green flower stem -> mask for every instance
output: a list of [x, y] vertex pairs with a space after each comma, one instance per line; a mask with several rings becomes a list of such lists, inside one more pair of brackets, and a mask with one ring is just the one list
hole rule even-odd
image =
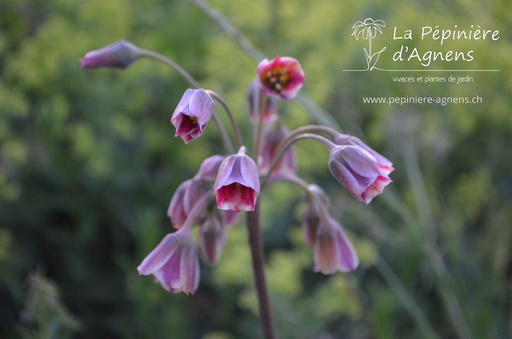
[[[146, 57], [154, 59], [163, 63], [170, 67], [174, 70], [193, 88], [197, 89], [201, 88], [198, 82], [183, 68], [178, 64], [172, 60], [159, 53], [150, 50], [144, 49], [139, 49], [139, 53], [140, 57]], [[212, 116], [213, 119], [221, 136], [224, 146], [229, 153], [234, 153], [234, 148], [228, 134], [225, 129], [215, 112]], [[214, 98], [219, 101], [226, 111], [232, 123], [235, 122], [231, 112], [227, 107], [223, 99], [217, 94]], [[239, 138], [238, 129], [234, 126], [235, 134], [237, 137], [237, 142], [240, 142]]]
[[324, 218], [327, 218], [329, 215], [327, 208], [323, 202], [319, 200], [317, 196], [310, 191], [309, 184], [304, 180], [298, 176], [294, 174], [277, 174], [270, 177], [266, 184], [270, 184], [277, 181], [281, 181], [288, 182], [294, 184], [299, 188], [306, 194], [306, 198], [311, 201], [315, 202], [319, 208]]
[[140, 57], [148, 57], [159, 61], [165, 64], [175, 70], [191, 87], [196, 88], [202, 88], [199, 84], [186, 70], [172, 60], [159, 53], [150, 50], [144, 49], [139, 49]]
[[254, 211], [247, 212], [246, 217], [246, 222], [248, 233], [248, 238], [251, 250], [251, 254], [253, 271], [258, 300], [260, 314], [264, 337], [266, 339], [272, 339], [276, 338], [270, 306], [270, 301], [266, 281], [264, 269], [264, 257], [260, 226], [260, 219], [259, 204], [259, 200], [256, 204]]
[[330, 127], [323, 125], [306, 125], [295, 129], [291, 131], [291, 132], [287, 135], [291, 137], [304, 133], [308, 133], [317, 132], [326, 134], [333, 138], [333, 139], [340, 134], [340, 132]]
[[270, 176], [270, 175], [281, 159], [290, 146], [297, 141], [303, 139], [310, 139], [318, 141], [323, 144], [330, 150], [336, 146], [336, 144], [322, 136], [316, 134], [308, 133], [302, 133], [300, 134], [290, 134], [285, 138], [281, 140], [277, 147], [276, 155], [273, 160], [269, 167], [269, 169], [261, 181], [261, 187], [263, 187], [267, 182]]
[[[214, 99], [218, 101], [227, 113], [229, 119], [233, 129], [235, 135], [235, 139], [239, 149], [243, 144], [239, 128], [234, 118], [234, 115], [230, 109], [226, 102], [220, 95], [215, 92], [210, 90], [206, 90]], [[233, 153], [235, 152], [230, 152]]]

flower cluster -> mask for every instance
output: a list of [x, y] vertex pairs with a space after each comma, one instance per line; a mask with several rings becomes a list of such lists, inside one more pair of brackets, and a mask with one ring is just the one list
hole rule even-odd
[[[294, 144], [300, 139], [310, 139], [322, 142], [330, 152], [328, 167], [333, 176], [354, 198], [367, 204], [391, 182], [389, 175], [394, 169], [390, 161], [372, 149], [358, 138], [340, 133], [327, 126], [309, 125], [290, 132], [278, 114], [277, 100], [290, 100], [296, 96], [304, 83], [305, 77], [301, 64], [292, 57], [277, 57], [272, 60], [263, 59], [257, 67], [254, 81], [248, 86], [247, 95], [249, 119], [253, 126], [252, 153], [243, 143], [234, 123], [234, 133], [237, 137], [237, 148], [230, 144], [230, 137], [226, 136], [228, 155], [215, 155], [205, 159], [194, 177], [183, 182], [176, 190], [170, 202], [167, 213], [175, 230], [165, 236], [161, 242], [143, 261], [137, 269], [142, 276], [152, 274], [168, 292], [192, 294], [197, 290], [200, 277], [197, 244], [205, 260], [212, 265], [218, 262], [226, 242], [227, 230], [235, 224], [239, 213], [255, 211], [261, 189], [277, 181], [285, 181], [298, 185], [305, 193], [306, 200], [302, 221], [304, 241], [314, 254], [314, 272], [329, 273], [355, 271], [359, 262], [357, 254], [342, 226], [329, 213], [330, 199], [318, 185], [306, 183], [298, 174]], [[215, 114], [215, 101], [219, 101], [230, 116], [227, 105], [219, 95], [209, 90], [198, 88], [191, 82], [193, 88], [186, 90], [170, 119], [176, 130], [176, 134], [186, 143], [192, 142], [203, 134], [208, 123]], [[81, 61], [82, 67], [126, 67], [139, 57], [154, 55], [125, 42], [118, 43], [87, 53]], [[194, 242], [193, 229], [198, 229], [198, 244]]]

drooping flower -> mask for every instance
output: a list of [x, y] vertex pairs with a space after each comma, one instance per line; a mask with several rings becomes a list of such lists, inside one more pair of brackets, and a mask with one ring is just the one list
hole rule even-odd
[[226, 241], [226, 225], [223, 216], [222, 211], [217, 210], [212, 212], [200, 227], [199, 234], [199, 239], [203, 255], [207, 262], [211, 264], [217, 263], [220, 258], [223, 249]]
[[[262, 134], [261, 156], [259, 159], [259, 169], [261, 173], [266, 173], [270, 168], [270, 166], [277, 155], [277, 147], [280, 141], [291, 131], [282, 123], [277, 115], [274, 115], [265, 125]], [[297, 173], [297, 166], [295, 153], [295, 149], [292, 145], [283, 155], [276, 166], [274, 168], [272, 172], [273, 174], [282, 173]]]
[[186, 219], [188, 213], [185, 211], [183, 201], [184, 203], [184, 198], [187, 188], [190, 184], [192, 180], [186, 180], [180, 184], [174, 193], [169, 205], [167, 212], [168, 217], [170, 218], [174, 227], [178, 229], [183, 225]]
[[203, 161], [195, 177], [197, 179], [206, 181], [211, 182], [215, 182], [216, 178], [220, 165], [225, 157], [220, 155], [216, 155], [209, 157]]
[[171, 122], [176, 128], [176, 132], [175, 136], [179, 136], [187, 143], [201, 136], [206, 125], [212, 116], [214, 108], [214, 103], [210, 95], [204, 89], [187, 89], [174, 112], [171, 118]]
[[327, 215], [327, 211], [330, 205], [330, 200], [326, 193], [317, 185], [312, 184], [308, 186], [308, 192], [306, 205], [303, 212], [302, 219], [302, 229], [305, 242], [308, 247], [313, 248], [315, 243], [316, 235], [322, 219]]
[[377, 195], [381, 194], [386, 186], [392, 181], [388, 176], [385, 171], [381, 169], [375, 158], [362, 148], [358, 146], [345, 145], [343, 146], [335, 146], [331, 151], [328, 166], [331, 173], [341, 185], [343, 185], [353, 197], [368, 204]]
[[317, 232], [314, 244], [314, 266], [313, 271], [325, 274], [332, 274], [336, 272], [349, 272], [355, 270], [359, 264], [359, 259], [357, 253], [341, 225], [335, 221], [331, 216], [322, 219]]
[[259, 81], [256, 79], [252, 81], [247, 91], [247, 99], [249, 116], [252, 121], [256, 121], [260, 114], [263, 114], [263, 120], [264, 122], [268, 121], [270, 117], [277, 113], [277, 99], [272, 96], [266, 96], [265, 99], [262, 95], [262, 89]]
[[186, 294], [194, 294], [198, 287], [200, 275], [197, 249], [194, 243], [192, 235], [189, 228], [183, 228], [176, 232], [166, 235], [162, 241], [157, 246], [143, 261], [137, 269], [140, 275], [145, 275], [154, 274], [155, 278], [168, 292], [173, 293], [183, 292]]
[[[177, 229], [181, 228], [187, 220], [192, 209], [198, 202], [201, 199], [205, 196], [211, 194], [211, 184], [209, 185], [205, 181], [193, 178], [185, 181], [180, 184], [176, 190], [170, 202], [167, 213], [172, 222], [173, 227]], [[200, 210], [196, 215], [194, 223], [201, 223], [206, 215], [206, 204], [201, 212]]]
[[304, 72], [300, 64], [296, 59], [289, 57], [279, 57], [279, 56], [274, 59], [270, 60], [265, 59], [261, 61], [257, 68], [257, 75], [263, 92], [271, 96], [274, 96], [283, 99], [290, 99], [296, 96], [302, 85], [305, 79]]
[[258, 169], [253, 159], [245, 154], [245, 147], [241, 147], [238, 153], [227, 157], [223, 161], [220, 166], [214, 187], [216, 194], [218, 208], [223, 210], [242, 211], [253, 211], [256, 203], [260, 188], [260, 184], [258, 174]]
[[339, 145], [350, 145], [357, 146], [361, 148], [369, 154], [377, 163], [382, 170], [388, 175], [394, 170], [392, 162], [371, 148], [360, 139], [354, 136], [343, 134], [340, 133], [335, 139], [335, 143]]
[[80, 61], [82, 68], [94, 68], [107, 67], [124, 69], [137, 60], [140, 56], [139, 48], [133, 44], [123, 40], [121, 40], [96, 50], [88, 52]]
[[385, 27], [385, 22], [379, 19], [375, 20], [371, 18], [367, 18], [363, 21], [358, 21], [352, 26], [353, 31], [352, 36], [356, 36], [355, 37], [358, 41], [360, 35], [365, 40], [376, 38], [377, 31], [382, 34], [382, 27]]

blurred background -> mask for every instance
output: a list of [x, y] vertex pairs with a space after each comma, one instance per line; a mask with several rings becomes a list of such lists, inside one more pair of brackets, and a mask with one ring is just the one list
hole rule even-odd
[[[86, 52], [123, 39], [164, 54], [184, 66], [203, 86], [225, 96], [243, 129], [248, 131], [245, 94], [259, 60], [258, 50], [269, 58], [284, 54], [300, 60], [307, 76], [301, 99], [279, 104], [280, 113], [291, 128], [310, 123], [327, 123], [363, 139], [394, 162], [393, 183], [368, 206], [355, 201], [334, 181], [327, 168], [328, 154], [320, 144], [304, 142], [298, 144], [299, 173], [310, 182], [316, 182], [331, 195], [333, 216], [343, 224], [361, 256], [361, 265], [354, 273], [325, 276], [312, 272], [312, 253], [303, 243], [300, 226], [302, 202], [298, 188], [278, 183], [261, 195], [268, 280], [277, 330], [281, 338], [507, 338], [512, 336], [511, 290], [512, 146], [511, 3], [505, 0], [407, 1], [355, 1], [213, 0], [206, 9], [193, 1], [163, 0], [94, 0], [79, 2], [68, 0], [3, 0], [0, 4], [0, 338], [261, 338], [244, 219], [230, 231], [227, 247], [215, 268], [202, 263], [200, 287], [194, 296], [167, 294], [151, 277], [139, 276], [135, 268], [171, 228], [166, 211], [175, 188], [194, 174], [204, 157], [223, 152], [214, 125], [210, 124], [202, 138], [185, 146], [168, 120], [187, 86], [174, 72], [151, 60], [142, 60], [124, 70], [80, 70], [79, 60]], [[418, 30], [425, 26], [476, 26], [500, 31], [500, 40], [456, 41], [445, 44], [417, 37], [407, 43], [421, 51], [473, 50], [474, 62], [433, 62], [432, 69], [497, 69], [501, 72], [460, 73], [474, 77], [470, 84], [394, 84], [395, 72], [343, 72], [367, 67], [363, 50], [369, 41], [352, 37], [352, 24], [369, 17], [386, 21], [386, 28], [372, 42], [375, 51], [386, 46], [377, 66], [386, 69], [421, 67], [393, 62], [390, 55], [406, 42], [393, 39], [393, 27]], [[424, 96], [481, 96], [482, 104], [404, 105], [363, 104], [363, 96]], [[229, 23], [239, 31], [234, 37], [226, 33]], [[240, 42], [251, 41], [254, 50]]]

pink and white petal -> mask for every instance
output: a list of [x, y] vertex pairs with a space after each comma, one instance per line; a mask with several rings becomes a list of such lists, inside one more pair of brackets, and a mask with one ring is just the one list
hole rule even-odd
[[217, 191], [217, 202], [218, 208], [223, 210], [227, 210], [240, 211], [235, 208], [240, 202], [241, 197], [240, 184], [231, 184], [223, 187]]
[[180, 244], [180, 240], [174, 232], [165, 236], [164, 238], [157, 246], [143, 261], [138, 267], [137, 269], [140, 275], [147, 275], [152, 274], [156, 272], [162, 268], [170, 258], [174, 255]]
[[372, 185], [371, 185], [362, 193], [361, 197], [363, 201], [367, 204], [369, 204], [374, 197], [382, 193], [384, 189], [392, 180], [386, 177], [380, 176], [379, 176]]

